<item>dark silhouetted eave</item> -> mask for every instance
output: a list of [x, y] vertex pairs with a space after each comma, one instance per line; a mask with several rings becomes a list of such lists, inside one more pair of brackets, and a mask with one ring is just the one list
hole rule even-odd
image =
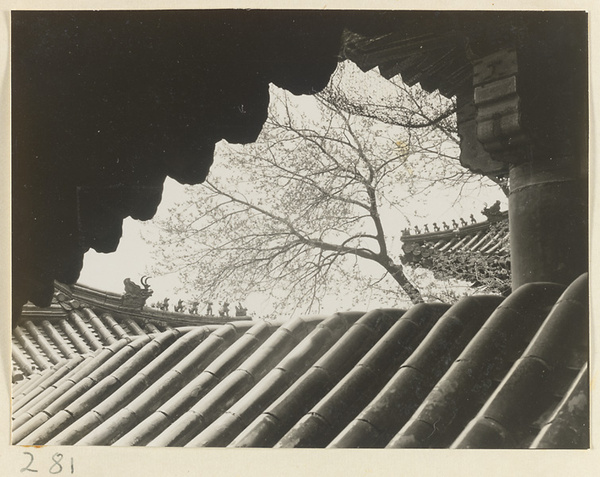
[[74, 284], [82, 267], [83, 255], [90, 247], [102, 253], [117, 248], [125, 216], [146, 221], [155, 214], [167, 175], [185, 184], [196, 184], [205, 179], [213, 159], [215, 144], [222, 139], [235, 143], [255, 141], [267, 117], [271, 82], [296, 94], [313, 94], [324, 88], [337, 65], [342, 31], [346, 23], [346, 12], [223, 9], [208, 12], [203, 10], [178, 11], [14, 12], [12, 17], [13, 75], [13, 199], [15, 210], [26, 211], [15, 215], [14, 228], [14, 301], [18, 309], [28, 300], [45, 307], [51, 302], [53, 279]]

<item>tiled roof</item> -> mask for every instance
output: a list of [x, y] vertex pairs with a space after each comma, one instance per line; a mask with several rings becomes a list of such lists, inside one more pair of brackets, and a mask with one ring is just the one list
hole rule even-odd
[[432, 29], [427, 33], [413, 31], [414, 26], [376, 37], [365, 37], [355, 34], [346, 35], [344, 55], [365, 70], [378, 67], [382, 76], [390, 78], [400, 73], [404, 82], [410, 86], [420, 82], [423, 89], [430, 92], [438, 88], [442, 94], [451, 97], [472, 77], [472, 67], [466, 58], [463, 35], [449, 30], [448, 25], [440, 24], [441, 30]]
[[47, 370], [51, 374], [64, 365], [66, 360], [90, 355], [121, 340], [159, 333], [181, 327], [214, 324], [222, 324], [228, 321], [248, 318], [226, 318], [203, 316], [157, 310], [149, 307], [132, 307], [123, 305], [123, 295], [101, 291], [85, 286], [79, 285], [67, 286], [56, 282], [54, 300], [49, 308], [39, 308], [32, 305], [25, 305], [18, 326], [14, 329], [12, 338], [13, 380], [17, 381], [39, 370]]
[[501, 256], [507, 256], [509, 252], [508, 213], [503, 212], [491, 220], [476, 223], [473, 218], [469, 224], [461, 218], [461, 226], [454, 219], [451, 226], [444, 224], [443, 228], [433, 224], [438, 230], [430, 231], [426, 224], [424, 232], [417, 228], [413, 234], [410, 230], [405, 230], [402, 236], [404, 259], [404, 263], [415, 263], [427, 267], [431, 265], [433, 255], [443, 253], [450, 255], [462, 252]]
[[78, 353], [55, 364], [52, 372], [38, 371], [13, 387], [13, 444], [152, 446], [327, 447], [440, 447], [521, 448], [525, 447], [588, 448], [588, 287], [586, 274], [567, 287], [550, 283], [526, 284], [506, 298], [489, 295], [465, 297], [455, 305], [419, 304], [407, 310], [390, 309], [338, 313], [328, 317], [301, 317], [283, 322], [241, 321], [223, 324], [178, 327], [154, 333], [119, 337], [86, 354]]
[[434, 223], [431, 228], [425, 225], [423, 233], [417, 226], [414, 233], [407, 229], [402, 234], [403, 248], [402, 263], [432, 270], [435, 277], [441, 280], [452, 278], [470, 282], [472, 286], [488, 292], [504, 294], [510, 292], [510, 267], [511, 263], [507, 212], [499, 212], [483, 222], [476, 222], [472, 215], [470, 225], [462, 217], [460, 223], [453, 219], [451, 227], [444, 222], [441, 227]]

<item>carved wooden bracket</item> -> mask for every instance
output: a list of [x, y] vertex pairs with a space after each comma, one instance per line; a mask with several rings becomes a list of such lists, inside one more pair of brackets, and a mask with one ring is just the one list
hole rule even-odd
[[521, 100], [517, 89], [518, 75], [517, 54], [514, 48], [504, 49], [474, 61], [473, 81], [474, 91], [474, 104], [476, 108], [477, 137], [486, 151], [491, 154], [493, 159], [513, 163], [521, 155], [515, 155], [516, 149], [530, 145], [530, 140], [522, 125], [522, 119]]
[[473, 89], [469, 88], [457, 94], [457, 121], [458, 133], [460, 140], [460, 161], [461, 165], [476, 173], [485, 175], [502, 176], [508, 174], [508, 165], [504, 162], [497, 161], [493, 159], [488, 151], [486, 151], [477, 136], [477, 123], [476, 119], [477, 111], [473, 99]]

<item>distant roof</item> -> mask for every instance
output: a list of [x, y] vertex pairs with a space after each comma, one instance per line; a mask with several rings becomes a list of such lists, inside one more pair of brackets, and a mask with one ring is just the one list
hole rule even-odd
[[[452, 220], [450, 225], [445, 223], [425, 225], [421, 231], [417, 226], [412, 234], [407, 228], [402, 235], [403, 249], [402, 263], [430, 269], [438, 279], [454, 278], [469, 281], [476, 286], [481, 286], [486, 289], [503, 293], [510, 290], [510, 249], [507, 211], [488, 216], [486, 221], [476, 222], [472, 214], [469, 223], [461, 217], [460, 222]], [[480, 257], [479, 268], [475, 267], [472, 257]]]
[[[425, 225], [423, 231], [416, 227], [413, 234], [408, 228], [402, 233], [403, 249], [405, 253], [409, 254], [421, 246], [431, 245], [433, 249], [443, 252], [454, 252], [461, 251], [485, 253], [489, 254], [509, 251], [509, 241], [508, 227], [493, 227], [498, 224], [508, 224], [508, 212], [504, 211], [484, 221], [476, 222], [472, 215], [469, 223], [460, 217], [460, 224], [453, 219], [450, 226], [445, 221], [439, 224]], [[418, 262], [421, 258], [421, 254], [417, 252], [409, 260]]]
[[76, 284], [69, 286], [56, 282], [54, 298], [49, 308], [39, 308], [29, 304], [24, 306], [19, 325], [13, 331], [12, 344], [13, 367], [17, 378], [30, 375], [38, 370], [44, 370], [57, 366], [66, 360], [95, 352], [122, 339], [132, 339], [142, 336], [152, 335], [177, 328], [202, 325], [221, 324], [233, 320], [242, 320], [248, 317], [218, 317], [168, 311], [148, 307], [126, 295], [101, 291], [88, 286]]
[[[146, 333], [125, 332], [85, 353], [80, 349], [43, 371], [38, 370], [13, 387], [13, 444], [152, 446], [334, 447], [434, 447], [521, 448], [526, 447], [589, 448], [588, 337], [588, 275], [583, 275], [567, 288], [553, 283], [531, 283], [523, 286], [506, 298], [491, 295], [466, 297], [453, 306], [441, 304], [418, 304], [407, 310], [387, 309], [298, 318], [282, 322], [244, 320], [217, 325], [169, 326]], [[55, 307], [47, 310], [29, 311], [29, 324], [65, 318], [64, 312]], [[102, 321], [89, 315], [89, 323]]]

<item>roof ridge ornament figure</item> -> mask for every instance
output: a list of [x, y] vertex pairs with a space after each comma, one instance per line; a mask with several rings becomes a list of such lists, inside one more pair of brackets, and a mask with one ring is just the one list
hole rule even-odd
[[503, 215], [500, 209], [500, 202], [498, 199], [493, 205], [489, 207], [485, 207], [481, 212], [483, 215], [487, 217], [488, 221], [492, 222], [496, 222], [503, 219]]
[[125, 289], [125, 291], [122, 297], [122, 306], [128, 308], [142, 309], [144, 306], [147, 300], [153, 293], [149, 286], [148, 281], [149, 277], [143, 276], [140, 280], [143, 289], [129, 278], [127, 278], [123, 281]]
[[239, 301], [237, 306], [236, 304], [236, 317], [245, 316], [247, 316], [247, 308], [242, 305]]
[[177, 305], [175, 305], [174, 310], [174, 311], [179, 313], [183, 313], [185, 312], [185, 308], [184, 301], [181, 299], [179, 299]]
[[229, 302], [226, 300], [224, 300], [220, 309], [219, 310], [219, 316], [222, 317], [229, 317]]

